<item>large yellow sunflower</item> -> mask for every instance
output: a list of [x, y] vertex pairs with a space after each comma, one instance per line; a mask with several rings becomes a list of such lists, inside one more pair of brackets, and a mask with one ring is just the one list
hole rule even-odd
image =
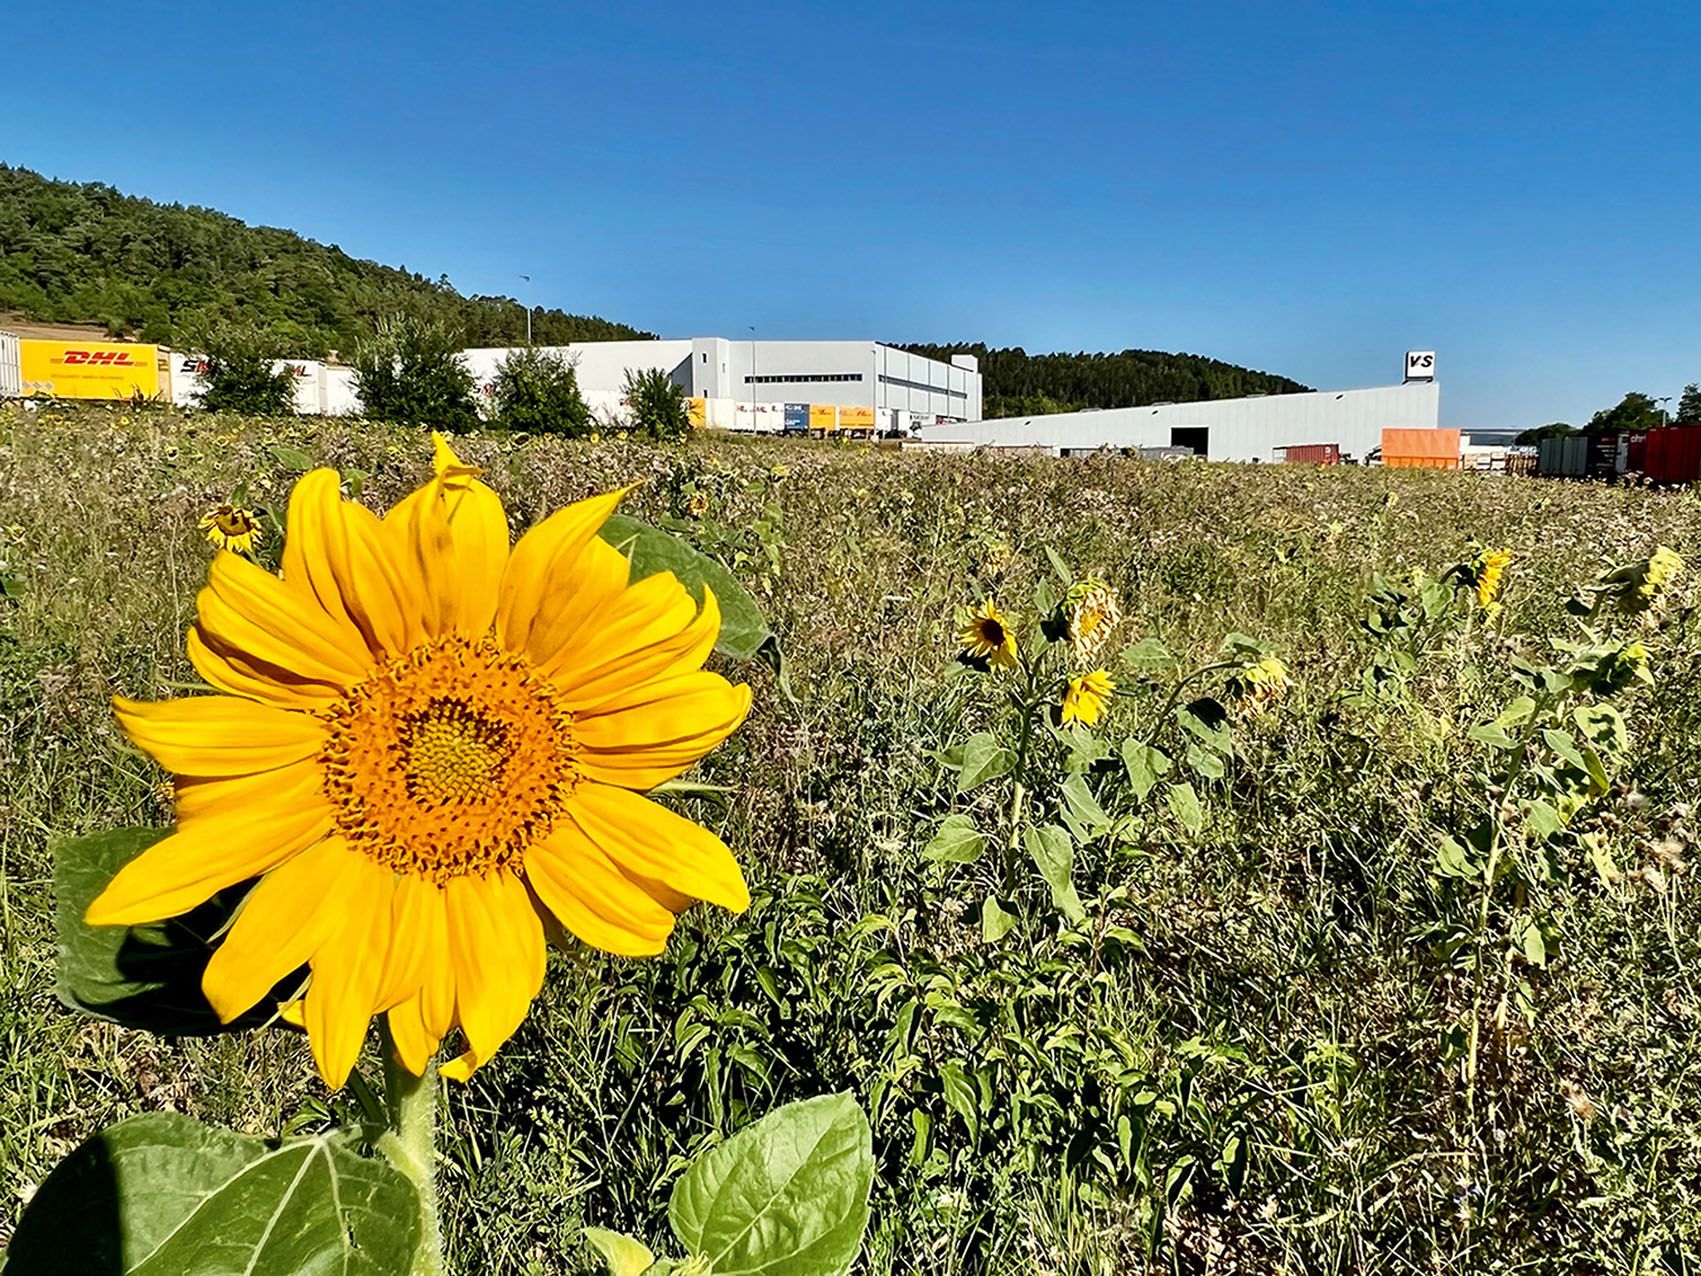
[[323, 1078], [338, 1087], [354, 1065], [373, 1014], [385, 1013], [402, 1063], [418, 1075], [457, 1026], [466, 1050], [441, 1071], [464, 1080], [518, 1028], [543, 980], [548, 917], [589, 945], [627, 956], [660, 953], [680, 912], [698, 899], [742, 911], [750, 900], [736, 860], [717, 836], [640, 795], [687, 769], [734, 731], [749, 711], [750, 690], [701, 669], [719, 634], [719, 607], [707, 590], [701, 610], [672, 573], [629, 584], [628, 561], [596, 534], [624, 493], [610, 493], [560, 509], [511, 546], [501, 500], [438, 437], [433, 479], [381, 518], [340, 496], [337, 472], [318, 469], [298, 481], [288, 508], [282, 579], [231, 552], [216, 555], [187, 644], [192, 663], [218, 694], [152, 703], [115, 702], [123, 730], [176, 777], [178, 830], [125, 867], [87, 911], [90, 924], [137, 924], [186, 912], [224, 887], [259, 877], [204, 973], [204, 994], [226, 1022], [258, 1003], [277, 981], [304, 964], [312, 971], [301, 1013]]

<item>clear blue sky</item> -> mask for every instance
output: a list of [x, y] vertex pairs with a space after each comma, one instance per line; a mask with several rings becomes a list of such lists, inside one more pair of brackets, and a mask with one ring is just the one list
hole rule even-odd
[[165, 200], [205, 204], [484, 292], [516, 293], [531, 274], [530, 299], [675, 335], [858, 337], [1020, 344], [1031, 351], [1141, 347], [1200, 352], [1334, 389], [1396, 380], [1406, 347], [1438, 348], [1444, 424], [1494, 426], [1581, 419], [1633, 388], [1668, 396], [1701, 375], [1701, 4], [1458, 3], [752, 4], [452, 4], [97, 3], [80, 7], [82, 39], [47, 30], [58, 10], [37, 8], [8, 23], [17, 40], [0, 83], [0, 160]]

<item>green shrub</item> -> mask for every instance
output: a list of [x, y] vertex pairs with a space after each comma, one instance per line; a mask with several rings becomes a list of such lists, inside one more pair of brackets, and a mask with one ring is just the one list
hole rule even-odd
[[473, 395], [473, 377], [460, 358], [461, 334], [444, 321], [404, 313], [379, 322], [371, 339], [358, 346], [353, 362], [364, 413], [369, 419], [425, 425], [454, 432], [472, 431], [480, 422]]
[[590, 433], [593, 418], [578, 387], [575, 369], [567, 359], [552, 351], [531, 347], [512, 351], [498, 367], [494, 381], [493, 419], [510, 431], [582, 437]]
[[683, 390], [662, 369], [648, 369], [641, 371], [628, 370], [622, 391], [629, 410], [630, 427], [637, 435], [659, 441], [675, 440], [686, 435], [690, 430], [689, 415]]
[[202, 387], [197, 397], [198, 407], [208, 411], [225, 411], [264, 416], [288, 415], [294, 411], [294, 378], [288, 367], [276, 364], [280, 354], [273, 339], [261, 330], [244, 325], [219, 325], [193, 337], [193, 345], [204, 353], [205, 364], [200, 373]]

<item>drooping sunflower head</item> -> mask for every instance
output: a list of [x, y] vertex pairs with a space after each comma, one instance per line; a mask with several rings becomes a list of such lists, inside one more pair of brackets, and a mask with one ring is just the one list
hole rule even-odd
[[237, 552], [249, 552], [262, 537], [262, 529], [257, 515], [245, 507], [230, 503], [222, 503], [201, 517], [198, 525], [210, 543], [219, 549]]
[[1063, 693], [1060, 709], [1060, 720], [1065, 725], [1077, 722], [1090, 727], [1100, 720], [1108, 701], [1114, 693], [1117, 684], [1107, 671], [1099, 669], [1082, 675], [1070, 676]]
[[1685, 569], [1683, 557], [1664, 545], [1658, 547], [1642, 566], [1640, 580], [1635, 589], [1635, 602], [1643, 609], [1656, 607], [1661, 603], [1672, 585]]
[[1076, 660], [1086, 662], [1095, 656], [1121, 620], [1116, 592], [1100, 578], [1089, 576], [1077, 582], [1071, 588], [1065, 600], [1066, 634]]
[[1229, 690], [1233, 713], [1237, 718], [1246, 719], [1259, 717], [1284, 696], [1293, 684], [1283, 661], [1273, 656], [1267, 656], [1244, 668], [1230, 680]]
[[970, 616], [959, 632], [965, 655], [973, 659], [984, 660], [995, 668], [1014, 668], [1018, 662], [1015, 631], [1004, 614], [991, 599], [985, 601]]
[[598, 496], [555, 512], [511, 546], [501, 500], [438, 438], [433, 478], [381, 518], [341, 497], [336, 472], [318, 469], [299, 480], [290, 501], [281, 579], [236, 554], [217, 554], [188, 641], [191, 662], [219, 694], [158, 702], [116, 701], [120, 725], [176, 778], [177, 831], [123, 868], [87, 912], [91, 924], [134, 924], [181, 914], [228, 886], [259, 878], [204, 972], [204, 993], [223, 1019], [239, 1016], [302, 965], [312, 973], [298, 1013], [326, 1082], [340, 1086], [354, 1063], [373, 1014], [384, 1014], [400, 1060], [417, 1074], [456, 1029], [465, 1051], [441, 1070], [463, 1080], [517, 1029], [544, 977], [545, 926], [617, 955], [661, 952], [679, 913], [699, 899], [742, 911], [750, 899], [737, 863], [719, 837], [641, 795], [690, 767], [735, 730], [749, 709], [750, 691], [702, 669], [719, 633], [719, 607], [707, 589], [700, 605], [670, 572], [630, 582], [627, 558], [596, 535], [623, 493]]

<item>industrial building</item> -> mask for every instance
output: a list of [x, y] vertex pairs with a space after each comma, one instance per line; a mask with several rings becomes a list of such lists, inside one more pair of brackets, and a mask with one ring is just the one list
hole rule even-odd
[[1290, 448], [1336, 444], [1343, 459], [1365, 460], [1380, 446], [1383, 429], [1435, 429], [1439, 423], [1439, 385], [1434, 379], [1434, 352], [1410, 352], [1407, 357], [1407, 380], [1402, 384], [1375, 388], [1283, 394], [1007, 418], [920, 428], [920, 437], [929, 444], [1041, 449], [1056, 455], [1086, 454], [1105, 449], [1120, 451], [1184, 447], [1199, 456], [1230, 461], [1276, 461]]
[[[574, 363], [580, 390], [594, 413], [611, 418], [620, 414], [626, 373], [652, 369], [664, 370], [696, 404], [708, 426], [772, 434], [811, 419], [819, 430], [824, 408], [836, 410], [836, 422], [879, 433], [906, 433], [925, 424], [978, 421], [982, 411], [982, 380], [975, 357], [961, 354], [947, 364], [873, 341], [769, 341], [709, 337], [628, 341], [597, 341], [546, 348]], [[489, 394], [497, 369], [511, 348], [473, 348], [462, 354], [482, 393]]]

